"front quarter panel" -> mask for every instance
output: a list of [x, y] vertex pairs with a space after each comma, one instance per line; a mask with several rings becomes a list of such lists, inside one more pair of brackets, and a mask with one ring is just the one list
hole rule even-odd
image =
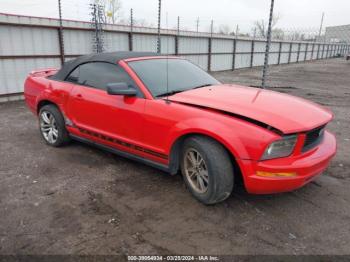
[[145, 126], [144, 141], [154, 149], [169, 155], [172, 147], [177, 140], [182, 137], [189, 134], [200, 134], [209, 136], [223, 144], [231, 153], [237, 159], [251, 159], [258, 160], [262, 154], [267, 145], [278, 138], [278, 135], [254, 124], [248, 122], [216, 111], [185, 105], [171, 102], [169, 103], [163, 100], [148, 100], [145, 112]]

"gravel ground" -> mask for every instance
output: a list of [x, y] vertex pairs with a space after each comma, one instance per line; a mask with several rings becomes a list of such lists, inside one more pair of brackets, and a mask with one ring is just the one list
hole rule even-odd
[[[208, 207], [199, 203], [187, 192], [180, 176], [170, 176], [150, 167], [127, 160], [79, 143], [74, 143], [66, 147], [57, 149], [46, 146], [39, 135], [36, 118], [27, 110], [23, 102], [0, 104], [0, 254], [120, 254], [222, 254], [350, 254], [350, 128], [350, 64], [340, 58], [309, 63], [287, 65], [271, 68], [269, 85], [279, 91], [307, 98], [331, 108], [335, 114], [335, 119], [329, 127], [337, 136], [339, 147], [338, 154], [325, 174], [303, 188], [290, 193], [261, 196], [246, 194], [242, 188], [236, 188], [231, 197], [224, 203]], [[248, 69], [231, 72], [214, 73], [216, 77], [224, 82], [259, 86], [261, 69]]]

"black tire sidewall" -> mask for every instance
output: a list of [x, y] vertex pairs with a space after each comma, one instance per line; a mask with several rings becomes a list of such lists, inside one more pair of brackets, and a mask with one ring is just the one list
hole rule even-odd
[[[184, 145], [182, 149], [181, 160], [181, 169], [183, 177], [187, 187], [194, 197], [201, 202], [208, 205], [217, 203], [226, 199], [229, 195], [225, 196], [221, 196], [219, 191], [223, 188], [223, 183], [227, 183], [224, 187], [229, 188], [231, 194], [233, 186], [233, 169], [231, 174], [217, 174], [220, 163], [217, 163], [215, 158], [218, 156], [211, 156], [210, 154], [213, 150], [210, 149], [211, 145], [204, 143], [202, 139], [194, 137], [185, 141]], [[189, 148], [192, 148], [199, 152], [203, 158], [207, 166], [209, 179], [208, 188], [205, 193], [200, 193], [194, 190], [187, 177], [184, 168], [184, 162], [185, 154]], [[228, 155], [222, 155], [223, 161], [230, 161]], [[231, 176], [232, 178], [226, 177], [224, 182], [222, 175], [227, 176]], [[221, 147], [221, 145], [217, 144], [216, 147]], [[222, 148], [222, 152], [226, 151]]]
[[54, 119], [55, 119], [58, 131], [58, 137], [55, 143], [50, 143], [47, 141], [42, 133], [40, 126], [40, 119], [39, 120], [39, 127], [40, 133], [42, 137], [46, 143], [47, 144], [54, 147], [58, 147], [63, 145], [67, 142], [68, 138], [68, 134], [66, 129], [65, 126], [65, 122], [63, 117], [61, 113], [58, 108], [54, 105], [46, 105], [41, 108], [39, 112], [39, 118], [42, 118], [41, 117], [42, 112], [46, 111], [53, 115]]

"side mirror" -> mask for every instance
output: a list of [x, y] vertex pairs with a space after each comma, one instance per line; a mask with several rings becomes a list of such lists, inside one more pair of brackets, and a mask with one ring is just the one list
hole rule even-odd
[[137, 90], [134, 88], [130, 88], [126, 83], [122, 82], [118, 83], [111, 83], [107, 84], [107, 93], [110, 95], [115, 95], [132, 96], [136, 96], [137, 94]]

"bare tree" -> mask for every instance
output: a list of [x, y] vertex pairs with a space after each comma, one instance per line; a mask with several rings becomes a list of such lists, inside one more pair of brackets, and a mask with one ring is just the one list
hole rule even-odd
[[[259, 36], [266, 39], [267, 35], [268, 22], [262, 19], [263, 20], [258, 20], [254, 22], [254, 25], [257, 31], [257, 36]], [[272, 30], [274, 30], [277, 24], [280, 19], [280, 17], [278, 14], [277, 16], [273, 16], [272, 23]]]
[[218, 31], [220, 34], [224, 34], [227, 35], [232, 34], [233, 30], [229, 25], [222, 24], [221, 26], [220, 24]]
[[282, 29], [276, 28], [272, 31], [272, 38], [278, 40], [284, 40], [285, 38], [285, 33]]

